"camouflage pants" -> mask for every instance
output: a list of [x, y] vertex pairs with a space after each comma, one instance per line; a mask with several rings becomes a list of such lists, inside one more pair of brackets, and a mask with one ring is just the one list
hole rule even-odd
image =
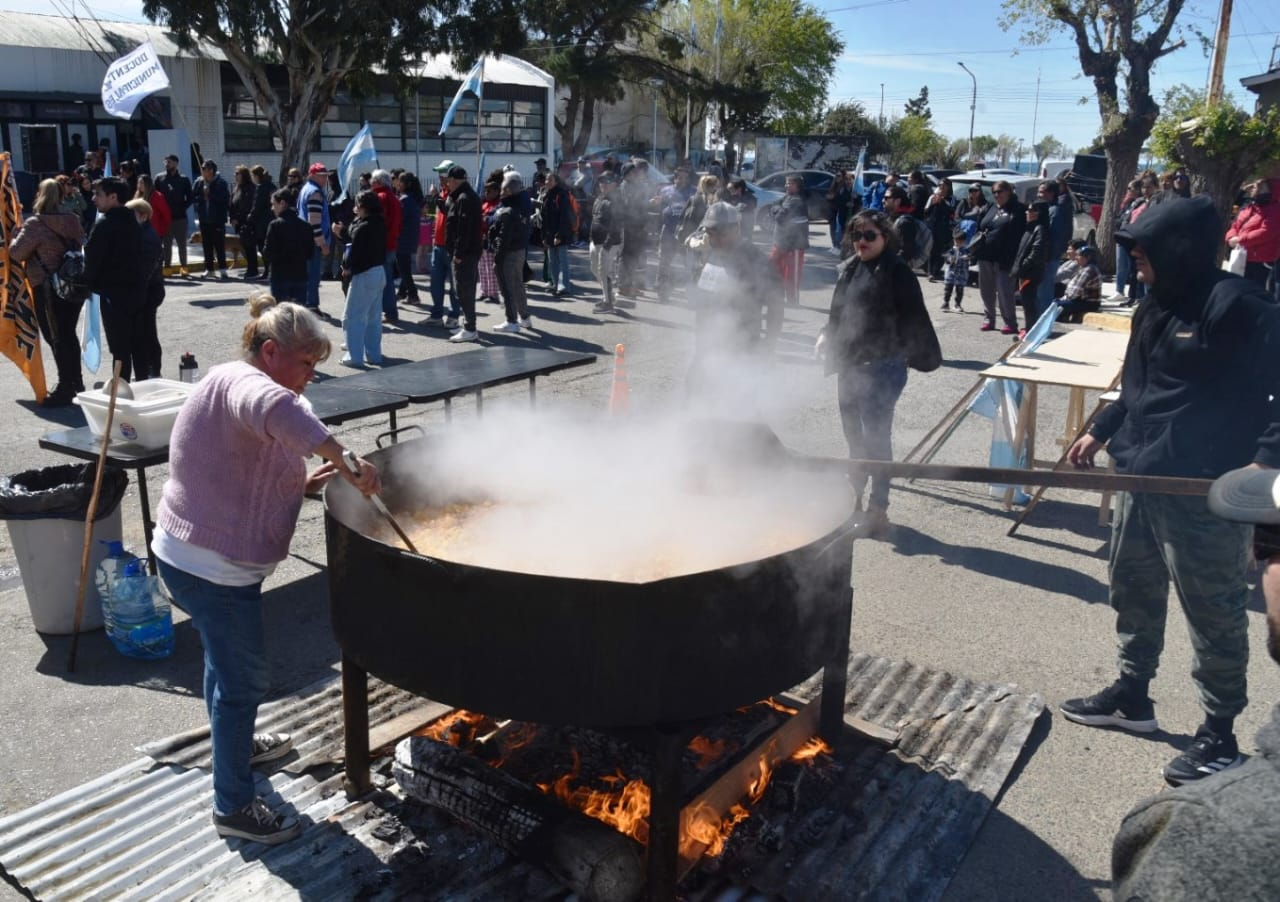
[[1122, 493], [1118, 497], [1110, 551], [1110, 604], [1116, 612], [1120, 670], [1143, 681], [1154, 679], [1162, 652], [1171, 578], [1188, 624], [1194, 654], [1192, 676], [1198, 689], [1202, 706], [1211, 717], [1233, 717], [1245, 709], [1248, 652], [1246, 606], [1249, 592], [1245, 581], [1251, 526], [1223, 521], [1210, 513], [1204, 497]]

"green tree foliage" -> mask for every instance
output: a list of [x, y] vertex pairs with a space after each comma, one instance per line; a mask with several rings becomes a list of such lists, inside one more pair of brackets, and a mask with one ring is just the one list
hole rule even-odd
[[592, 135], [598, 104], [619, 102], [627, 88], [660, 80], [671, 90], [683, 83], [686, 75], [682, 67], [684, 44], [678, 35], [660, 30], [660, 16], [671, 0], [641, 0], [625, 3], [614, 0], [533, 0], [521, 8], [529, 29], [529, 44], [523, 55], [556, 78], [557, 87], [568, 92], [563, 112], [556, 115], [554, 123], [560, 137], [562, 157], [570, 159], [584, 152]]
[[947, 140], [933, 130], [926, 119], [918, 116], [907, 116], [892, 119], [885, 129], [889, 147], [887, 163], [892, 170], [903, 171], [933, 163], [941, 156], [947, 145]]
[[1274, 107], [1252, 116], [1227, 99], [1210, 107], [1203, 91], [1178, 84], [1164, 96], [1163, 112], [1151, 132], [1151, 151], [1169, 165], [1185, 165], [1192, 176], [1193, 188], [1211, 194], [1223, 222], [1229, 221], [1232, 205], [1242, 182], [1259, 174], [1269, 165], [1280, 161], [1280, 111]]
[[999, 143], [997, 138], [989, 135], [976, 135], [973, 139], [973, 157], [970, 162], [980, 159], [984, 160], [995, 152]]
[[905, 115], [909, 117], [914, 116], [922, 119], [927, 122], [931, 120], [932, 114], [929, 108], [929, 91], [927, 86], [922, 86], [918, 96], [907, 101], [904, 109]]
[[413, 68], [405, 62], [448, 50], [466, 64], [485, 52], [511, 52], [523, 46], [524, 34], [515, 0], [323, 0], [143, 0], [143, 12], [151, 21], [168, 27], [180, 48], [191, 51], [203, 44], [214, 46], [225, 55], [282, 144], [282, 167], [305, 166], [321, 126], [340, 86], [357, 90], [371, 86], [378, 70], [408, 80]]
[[817, 128], [817, 133], [822, 134], [864, 137], [867, 141], [867, 155], [869, 159], [877, 158], [886, 153], [890, 147], [884, 132], [874, 118], [868, 115], [863, 105], [855, 101], [844, 101], [827, 110]]
[[1038, 166], [1048, 159], [1053, 158], [1065, 157], [1069, 152], [1067, 145], [1057, 139], [1051, 134], [1047, 134], [1034, 144], [1032, 149], [1035, 154]]
[[1159, 109], [1151, 94], [1150, 77], [1153, 66], [1161, 58], [1184, 45], [1184, 40], [1169, 40], [1186, 0], [1003, 0], [1007, 17], [1005, 27], [1023, 27], [1025, 43], [1040, 44], [1064, 29], [1074, 41], [1082, 73], [1093, 81], [1101, 120], [1101, 140], [1108, 159], [1108, 173], [1098, 239], [1103, 261], [1112, 259], [1114, 219], [1127, 184], [1136, 171], [1141, 150], [1156, 121]]
[[968, 149], [968, 138], [959, 138], [948, 143], [938, 155], [937, 162], [941, 168], [954, 169], [959, 169], [966, 160]]

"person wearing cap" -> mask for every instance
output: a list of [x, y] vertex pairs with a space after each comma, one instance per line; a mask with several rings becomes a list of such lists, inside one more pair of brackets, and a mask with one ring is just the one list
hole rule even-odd
[[[711, 203], [700, 226], [706, 242], [706, 262], [688, 294], [696, 311], [695, 354], [688, 378], [690, 391], [713, 404], [736, 403], [735, 393], [753, 390], [743, 382], [744, 370], [758, 369], [760, 353], [772, 354], [783, 325], [784, 309], [778, 275], [762, 252], [742, 233], [740, 212], [734, 205], [724, 202]], [[752, 403], [744, 397], [740, 403]]]
[[[426, 321], [428, 325], [441, 326], [453, 330], [457, 329], [462, 314], [457, 302], [452, 275], [452, 262], [445, 246], [447, 201], [448, 197], [448, 171], [454, 167], [453, 161], [447, 158], [432, 169], [438, 174], [439, 183], [435, 198], [435, 215], [430, 263], [430, 291], [432, 299], [432, 312]], [[446, 284], [449, 296], [449, 308], [447, 320], [444, 305]]]
[[774, 223], [773, 248], [770, 256], [781, 277], [786, 303], [793, 306], [798, 305], [805, 252], [808, 246], [808, 215], [807, 206], [803, 193], [803, 178], [789, 175], [786, 179], [786, 196], [771, 209]]
[[[1261, 287], [1217, 269], [1216, 261], [1222, 226], [1211, 199], [1203, 196], [1157, 206], [1116, 233], [1117, 243], [1130, 250], [1149, 296], [1139, 309], [1124, 360], [1119, 398], [1100, 412], [1087, 432], [1067, 452], [1071, 464], [1089, 468], [1105, 445], [1117, 472], [1125, 475], [1213, 478], [1244, 465], [1280, 466], [1280, 421], [1273, 398], [1280, 397], [1280, 311]], [[1156, 674], [1163, 643], [1171, 578], [1189, 628], [1194, 657], [1192, 675], [1205, 715], [1192, 743], [1164, 768], [1164, 779], [1173, 785], [1195, 782], [1241, 763], [1233, 721], [1246, 705], [1248, 527], [1215, 518], [1203, 497], [1125, 492], [1117, 496], [1109, 561], [1110, 603], [1117, 615], [1119, 679], [1094, 695], [1063, 701], [1059, 711], [1071, 722], [1148, 733], [1159, 728], [1148, 686]]]
[[328, 173], [326, 165], [318, 162], [309, 166], [307, 179], [299, 191], [296, 207], [299, 218], [311, 227], [314, 249], [307, 267], [307, 291], [303, 306], [320, 314], [319, 287], [321, 279], [322, 260], [328, 249], [331, 231], [330, 217], [325, 189]]
[[499, 200], [487, 236], [492, 249], [494, 269], [505, 310], [505, 323], [497, 327], [496, 331], [513, 332], [534, 327], [528, 310], [527, 296], [523, 275], [529, 237], [529, 219], [521, 196], [524, 192], [523, 180], [516, 171], [503, 174], [499, 190]]
[[229, 217], [231, 194], [228, 184], [218, 173], [218, 167], [215, 161], [206, 158], [201, 167], [201, 178], [194, 188], [196, 209], [199, 220], [204, 260], [204, 277], [209, 278], [213, 277], [215, 262], [222, 280], [228, 280], [225, 240], [226, 227]]
[[1026, 224], [1010, 271], [1024, 315], [1024, 327], [1019, 333], [1020, 341], [1038, 318], [1039, 312], [1037, 299], [1041, 282], [1049, 279], [1046, 269], [1050, 242], [1049, 220], [1050, 214], [1049, 203], [1037, 202], [1028, 206], [1025, 213]]
[[184, 278], [189, 276], [187, 252], [187, 238], [189, 233], [187, 212], [193, 201], [193, 187], [189, 178], [180, 171], [178, 155], [170, 154], [164, 158], [164, 171], [155, 175], [154, 182], [155, 189], [166, 199], [171, 215], [169, 227], [161, 237], [163, 265], [167, 267], [171, 265], [173, 248], [176, 242], [180, 266], [180, 273]]
[[[1163, 792], [1139, 803], [1125, 816], [1112, 846], [1113, 899], [1271, 899], [1280, 885], [1280, 819], [1275, 815], [1280, 802], [1280, 708], [1278, 704], [1256, 738], [1257, 753], [1238, 767], [1217, 777]], [[1228, 521], [1254, 525], [1254, 556], [1262, 567], [1261, 584], [1266, 616], [1267, 650], [1275, 664], [1280, 661], [1280, 472], [1250, 467], [1230, 471], [1214, 482], [1207, 502], [1212, 513]]]
[[[896, 404], [907, 382], [908, 367], [929, 373], [942, 365], [941, 349], [924, 304], [918, 279], [900, 254], [900, 238], [885, 212], [865, 208], [853, 217], [845, 233], [846, 247], [853, 252], [837, 266], [838, 275], [827, 320], [815, 343], [815, 356], [825, 358], [825, 373], [837, 375], [837, 395], [843, 429], [851, 459], [892, 460], [892, 422]], [[887, 535], [890, 482], [886, 476], [871, 476], [865, 512], [862, 507], [867, 478], [863, 473], [853, 480], [857, 501], [857, 534], [875, 539]]]
[[452, 264], [452, 279], [464, 319], [462, 327], [449, 338], [453, 342], [468, 342], [478, 339], [476, 315], [476, 294], [478, 279], [478, 264], [482, 249], [481, 228], [481, 201], [468, 181], [467, 171], [456, 164], [446, 172], [448, 195], [444, 244]]
[[532, 190], [536, 193], [540, 193], [545, 185], [547, 176], [550, 171], [545, 158], [539, 158], [535, 160], [535, 169], [531, 181]]
[[1085, 313], [1098, 311], [1101, 307], [1102, 274], [1097, 264], [1097, 250], [1082, 243], [1074, 252], [1075, 265], [1070, 277], [1066, 283], [1061, 304], [1061, 318], [1063, 322], [1081, 322]]
[[593, 308], [594, 313], [615, 313], [615, 284], [618, 261], [622, 242], [622, 226], [615, 198], [618, 182], [617, 176], [612, 171], [604, 171], [597, 180], [598, 196], [595, 202], [591, 224], [590, 260], [592, 272], [601, 287], [602, 298]]

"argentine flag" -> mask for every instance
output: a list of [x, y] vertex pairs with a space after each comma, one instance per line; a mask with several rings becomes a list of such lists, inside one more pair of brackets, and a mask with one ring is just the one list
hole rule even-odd
[[81, 322], [81, 340], [82, 354], [81, 359], [86, 369], [96, 374], [101, 366], [102, 352], [102, 325], [99, 294], [94, 293], [85, 306], [85, 315]]
[[[474, 65], [460, 86], [445, 114], [438, 134], [443, 137], [451, 124], [457, 109], [467, 92], [475, 94], [477, 98], [477, 110], [483, 98], [484, 60], [482, 56], [479, 61]], [[478, 134], [479, 122], [477, 118], [477, 132]]]
[[860, 198], [866, 193], [866, 188], [863, 183], [863, 176], [866, 151], [866, 145], [864, 145], [859, 154], [855, 171], [852, 189], [856, 198]]
[[348, 196], [355, 197], [349, 190], [349, 186], [357, 185], [359, 173], [363, 170], [376, 168], [377, 155], [370, 126], [366, 121], [361, 129], [355, 134], [342, 153], [337, 168], [337, 174], [343, 194], [337, 199], [339, 203]]

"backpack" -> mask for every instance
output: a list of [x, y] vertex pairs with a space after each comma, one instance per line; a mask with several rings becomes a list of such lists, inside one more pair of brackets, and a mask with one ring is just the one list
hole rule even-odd
[[88, 299], [92, 293], [85, 275], [84, 253], [75, 243], [62, 238], [67, 248], [56, 269], [50, 272], [37, 257], [36, 260], [45, 271], [55, 295], [61, 299], [70, 302], [82, 302]]
[[932, 232], [924, 222], [915, 216], [904, 214], [915, 226], [914, 232], [915, 236], [912, 248], [907, 251], [907, 263], [914, 267], [922, 267], [927, 266], [931, 255], [933, 240]]

